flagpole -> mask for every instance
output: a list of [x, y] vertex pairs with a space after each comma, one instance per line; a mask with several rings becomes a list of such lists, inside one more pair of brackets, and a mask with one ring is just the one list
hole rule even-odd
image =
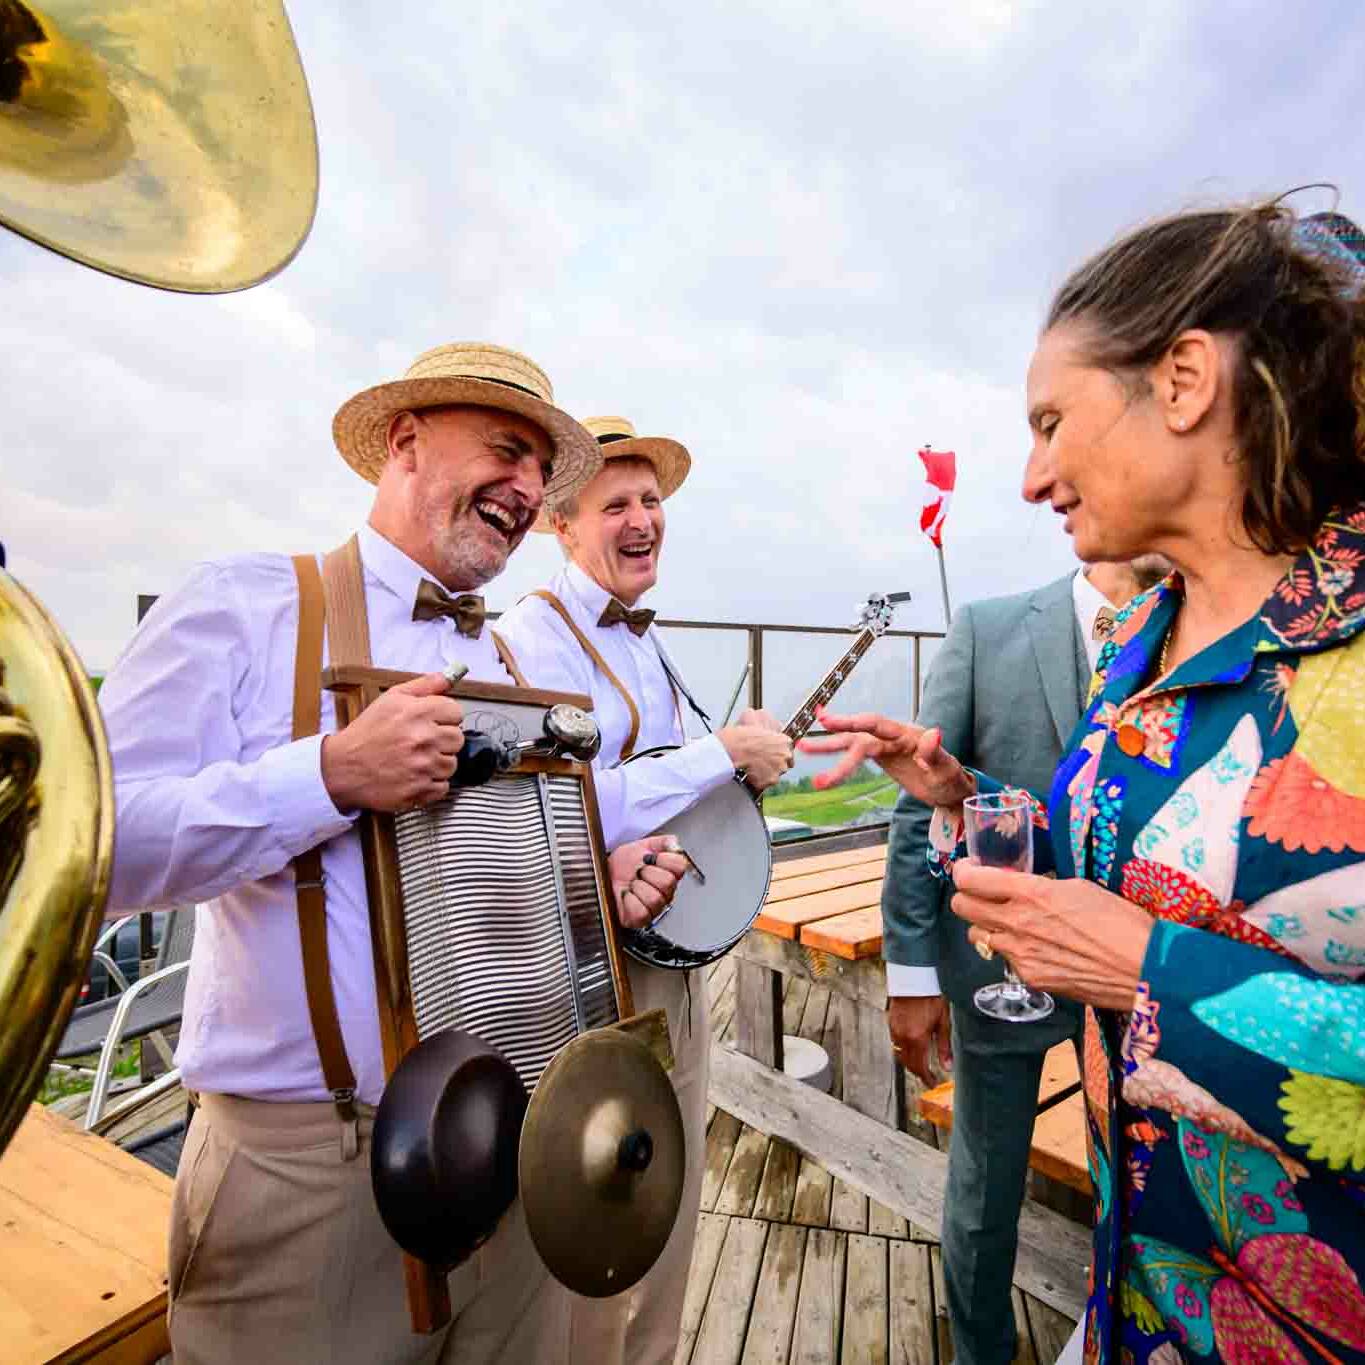
[[951, 611], [944, 555], [942, 545], [938, 544], [936, 548], [941, 584], [946, 624], [951, 625]]

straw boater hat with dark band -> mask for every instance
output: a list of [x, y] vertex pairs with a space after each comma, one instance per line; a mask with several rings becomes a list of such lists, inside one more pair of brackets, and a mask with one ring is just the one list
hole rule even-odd
[[372, 387], [351, 398], [338, 410], [333, 423], [334, 442], [346, 462], [367, 481], [377, 482], [388, 458], [387, 437], [389, 425], [396, 413], [457, 404], [477, 405], [519, 414], [545, 430], [553, 445], [552, 471], [545, 488], [546, 501], [567, 499], [593, 477], [602, 464], [601, 447], [583, 426], [553, 404], [553, 389], [547, 376], [532, 360], [516, 351], [483, 343], [453, 343], [428, 350], [415, 360], [402, 379]]
[[[667, 498], [681, 486], [688, 474], [691, 462], [689, 452], [681, 443], [666, 437], [639, 437], [632, 422], [620, 416], [603, 416], [584, 419], [582, 425], [597, 441], [604, 461], [625, 458], [642, 459], [654, 467], [662, 498]], [[544, 532], [553, 531], [552, 515], [572, 494], [550, 496], [547, 492], [545, 505], [533, 529]]]

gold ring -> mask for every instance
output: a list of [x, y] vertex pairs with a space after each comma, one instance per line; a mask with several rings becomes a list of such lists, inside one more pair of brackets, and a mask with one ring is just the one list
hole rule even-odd
[[987, 961], [992, 960], [995, 954], [989, 942], [990, 936], [989, 932], [986, 932], [981, 939], [975, 942], [975, 947], [977, 952], [981, 958]]

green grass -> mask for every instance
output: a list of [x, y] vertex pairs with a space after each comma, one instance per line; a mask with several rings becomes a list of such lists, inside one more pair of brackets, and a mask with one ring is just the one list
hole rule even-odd
[[[97, 1054], [82, 1058], [73, 1059], [73, 1063], [88, 1067], [88, 1071], [75, 1073], [50, 1069], [37, 1097], [39, 1103], [46, 1105], [66, 1096], [87, 1092], [92, 1088], [94, 1070], [98, 1061]], [[114, 1064], [113, 1073], [114, 1078], [128, 1077], [138, 1073], [140, 1066], [140, 1041], [135, 1041], [120, 1050], [121, 1054]]]
[[893, 780], [880, 776], [859, 780], [825, 791], [798, 792], [786, 791], [764, 797], [764, 812], [767, 816], [796, 820], [818, 827], [838, 826], [846, 824], [871, 810], [889, 810], [894, 804], [898, 790]]

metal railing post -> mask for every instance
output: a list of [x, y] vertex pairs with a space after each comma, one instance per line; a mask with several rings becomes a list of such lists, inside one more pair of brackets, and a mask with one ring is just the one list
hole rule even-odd
[[750, 626], [748, 630], [750, 671], [749, 676], [749, 704], [752, 709], [761, 709], [763, 705], [763, 630], [761, 626]]

